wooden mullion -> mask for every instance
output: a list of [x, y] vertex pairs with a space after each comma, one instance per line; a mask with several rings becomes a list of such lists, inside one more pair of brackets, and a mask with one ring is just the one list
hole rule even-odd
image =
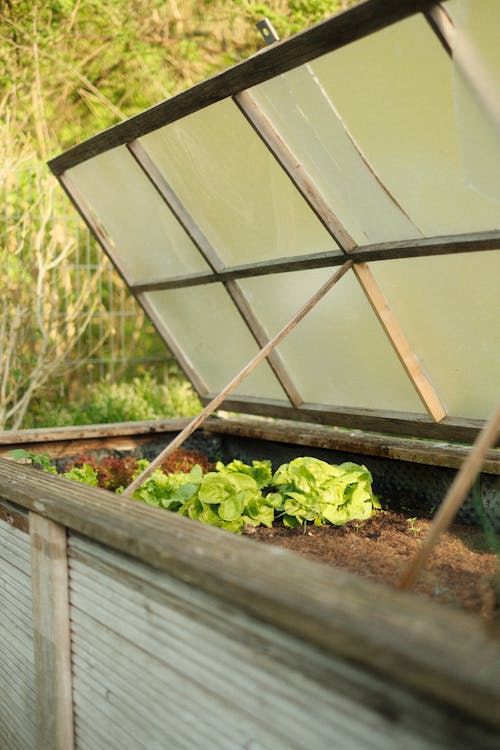
[[[135, 142], [128, 145], [128, 149], [165, 202], [197, 248], [200, 253], [214, 273], [223, 272], [224, 268], [224, 262], [166, 180], [139, 142]], [[268, 340], [262, 327], [252, 310], [240, 286], [234, 281], [223, 282], [226, 289], [252, 336], [257, 342], [260, 348], [266, 344]], [[287, 372], [279, 354], [273, 350], [268, 357], [269, 363], [280, 384], [284, 389], [291, 403], [296, 406], [301, 403], [302, 399]], [[169, 334], [169, 339], [172, 343], [172, 351], [176, 351], [178, 356], [184, 357], [178, 345]], [[212, 274], [205, 274], [200, 276], [206, 281], [214, 281], [216, 277]], [[144, 284], [138, 288], [144, 289]]]
[[69, 588], [66, 531], [64, 527], [30, 510], [29, 521], [31, 541], [33, 601], [33, 617], [37, 711], [37, 723], [38, 747], [56, 750], [71, 750], [74, 746], [71, 649]]
[[221, 271], [224, 267], [223, 261], [187, 210], [144, 148], [137, 140], [127, 145], [129, 151], [166, 204], [207, 263], [213, 271]]
[[201, 397], [205, 395], [209, 392], [209, 386], [189, 358], [185, 355], [184, 350], [175, 337], [168, 328], [165, 322], [156, 312], [150, 301], [143, 295], [138, 295], [138, 299], [147, 315], [153, 323], [158, 333], [172, 353], [184, 373], [193, 386], [198, 396]]
[[[249, 304], [245, 294], [239, 284], [235, 281], [228, 281], [225, 285], [227, 291], [240, 313], [253, 336], [260, 348], [264, 347], [268, 342], [269, 338], [262, 325]], [[272, 350], [267, 357], [269, 364], [282, 387], [286, 393], [292, 405], [296, 407], [303, 403], [303, 399], [288, 373], [281, 357], [277, 350]]]
[[[161, 280], [156, 280], [130, 285], [135, 293], [187, 287], [274, 274], [339, 266], [345, 261], [345, 256], [335, 251], [322, 252], [291, 257], [267, 260], [262, 262], [226, 267], [219, 272], [192, 274]], [[388, 242], [359, 246], [350, 253], [350, 257], [357, 262], [368, 262], [411, 258], [430, 257], [452, 254], [467, 254], [500, 249], [500, 230], [490, 231], [393, 242]]]
[[338, 245], [343, 253], [348, 253], [356, 247], [356, 243], [335, 213], [301, 163], [262, 111], [249, 91], [242, 91], [232, 98], [242, 113], [290, 179], [319, 220]]
[[440, 422], [447, 415], [443, 405], [423, 370], [415, 354], [411, 348], [399, 324], [386, 299], [367, 264], [357, 263], [353, 268], [355, 275], [396, 354], [427, 411], [436, 422]]
[[448, 55], [452, 56], [455, 33], [455, 25], [447, 12], [439, 2], [434, 7], [428, 10], [425, 14], [426, 19], [434, 32], [443, 46]]
[[119, 258], [115, 254], [114, 249], [106, 234], [95, 217], [88, 203], [74, 184], [70, 176], [66, 174], [59, 175], [59, 180], [65, 192], [75, 207], [80, 216], [106, 255], [110, 260], [116, 270], [127, 286], [130, 286], [130, 281], [126, 276], [125, 272], [121, 265]]
[[129, 282], [113, 249], [105, 234], [95, 219], [87, 202], [78, 190], [69, 176], [65, 174], [59, 177], [62, 186], [83, 220], [113, 265], [118, 274], [130, 290], [136, 301], [150, 319], [160, 336], [171, 349], [179, 365], [193, 385], [199, 396], [208, 392], [208, 387], [184, 355], [181, 349], [176, 343], [174, 337], [166, 332], [165, 326], [156, 314], [143, 294], [137, 292], [133, 285]]
[[208, 416], [216, 410], [228, 395], [232, 393], [279, 344], [299, 323], [331, 290], [351, 268], [352, 260], [347, 260], [341, 268], [337, 270], [297, 312], [257, 353], [204, 408], [187, 426], [182, 432], [173, 439], [149, 465], [124, 491], [123, 495], [132, 495], [152, 472], [156, 468], [197, 429], [201, 426]]
[[417, 13], [429, 10], [436, 0], [365, 0], [355, 6], [311, 27], [289, 39], [267, 47], [257, 54], [225, 71], [103, 132], [72, 148], [48, 163], [54, 174], [59, 174], [81, 162], [111, 148], [126, 144], [156, 129], [271, 78], [369, 35]]

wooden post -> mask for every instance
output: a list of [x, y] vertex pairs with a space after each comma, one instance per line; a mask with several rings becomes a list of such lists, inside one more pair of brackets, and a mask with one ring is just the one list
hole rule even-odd
[[410, 346], [397, 320], [379, 286], [367, 264], [363, 263], [356, 263], [353, 268], [355, 274], [369, 302], [384, 330], [399, 359], [430, 416], [437, 422], [445, 418], [446, 412], [433, 387], [424, 373], [416, 356]]
[[223, 389], [150, 464], [125, 490], [123, 494], [130, 496], [165, 459], [188, 438], [224, 400], [227, 396], [235, 390], [238, 386], [296, 326], [305, 316], [330, 290], [344, 275], [352, 267], [353, 263], [350, 259], [325, 283], [295, 315], [254, 357]]
[[30, 525], [33, 598], [33, 615], [38, 745], [39, 750], [73, 750], [74, 745], [71, 656], [66, 528], [33, 512], [29, 512]]
[[495, 443], [500, 430], [500, 406], [496, 411], [480, 433], [471, 452], [463, 464], [438, 511], [425, 539], [399, 584], [399, 588], [407, 589], [413, 584], [437, 542], [441, 533], [446, 531], [462, 504], [467, 493], [470, 489], [476, 476], [480, 470], [487, 452]]

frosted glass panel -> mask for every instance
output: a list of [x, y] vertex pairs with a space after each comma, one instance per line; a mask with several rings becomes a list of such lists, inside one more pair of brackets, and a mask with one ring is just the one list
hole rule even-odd
[[318, 76], [344, 122], [380, 178], [423, 233], [429, 236], [498, 228], [500, 208], [499, 202], [472, 189], [463, 168], [457, 125], [453, 87], [453, 66], [449, 57], [421, 14], [316, 60], [311, 67]]
[[494, 199], [500, 200], [500, 5], [499, 0], [461, 0], [457, 13], [457, 28], [454, 44], [454, 81], [459, 140], [465, 176], [470, 188]]
[[[353, 274], [349, 272], [280, 345], [279, 350], [289, 373], [305, 401], [338, 406], [393, 410], [423, 413], [424, 409], [363, 294]], [[254, 307], [260, 311], [261, 319], [269, 334], [273, 335], [332, 274], [333, 270], [320, 270], [243, 280], [239, 281]]]
[[125, 147], [120, 147], [104, 153], [69, 170], [68, 175], [85, 199], [113, 242], [120, 266], [129, 283], [137, 283], [168, 278], [173, 276], [210, 270], [203, 258], [141, 169]]
[[371, 269], [386, 295], [410, 342], [417, 352], [450, 415], [474, 418], [487, 418], [500, 402], [500, 251], [473, 254], [379, 262], [371, 264]]
[[[201, 375], [212, 392], [219, 392], [257, 353], [258, 347], [224, 288], [219, 283], [191, 288], [148, 293], [144, 296], [165, 324], [194, 367]], [[234, 392], [236, 394], [288, 400], [267, 362], [262, 362]]]
[[358, 244], [413, 238], [421, 235], [403, 211], [382, 186], [345, 128], [323, 84], [320, 73], [316, 74], [311, 66], [305, 65], [299, 68], [259, 85], [251, 90], [256, 101], [305, 168], [342, 223]]
[[234, 104], [225, 100], [160, 129], [139, 140], [227, 265], [237, 264], [300, 254], [336, 250], [337, 246]]

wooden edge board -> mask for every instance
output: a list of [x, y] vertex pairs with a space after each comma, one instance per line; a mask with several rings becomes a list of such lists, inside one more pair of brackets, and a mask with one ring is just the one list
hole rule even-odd
[[304, 559], [291, 552], [257, 543], [109, 492], [44, 473], [0, 459], [0, 496], [69, 529], [127, 555], [236, 605], [252, 615], [312, 644], [326, 652], [360, 665], [432, 700], [438, 700], [484, 724], [500, 728], [500, 644], [492, 639], [480, 621], [473, 617], [363, 579], [340, 569], [333, 571], [324, 565]]
[[[204, 433], [233, 436], [348, 452], [377, 457], [450, 468], [459, 468], [471, 450], [469, 445], [446, 443], [365, 432], [357, 429], [351, 430], [333, 428], [325, 425], [289, 420], [264, 420], [258, 417], [240, 415], [239, 417], [209, 417], [200, 429]], [[76, 428], [49, 428], [45, 430], [25, 430], [0, 432], [0, 455], [8, 459], [10, 451], [20, 447], [28, 451], [48, 453], [52, 457], [56, 458], [94, 450], [130, 450], [153, 440], [169, 440], [171, 435], [180, 431], [191, 421], [187, 418], [178, 420], [164, 420], [122, 423]], [[492, 449], [487, 453], [482, 473], [500, 475], [500, 449]]]
[[239, 92], [373, 33], [416, 13], [427, 11], [435, 4], [434, 0], [364, 0], [355, 6], [311, 27], [287, 40], [266, 47], [254, 56], [135, 116], [87, 140], [48, 162], [53, 174], [59, 175], [79, 163], [111, 148], [128, 143], [156, 129]]
[[[350, 452], [370, 456], [450, 468], [459, 468], [471, 450], [469, 445], [456, 445], [371, 433], [364, 433], [358, 430], [352, 431], [294, 421], [284, 421], [278, 420], [264, 421], [250, 417], [239, 416], [238, 418], [207, 420], [202, 429], [207, 432], [318, 448], [329, 450]], [[500, 476], [500, 449], [491, 449], [486, 455], [483, 472]]]
[[[244, 278], [251, 278], [266, 275], [325, 268], [341, 265], [345, 260], [345, 255], [335, 251], [328, 251], [285, 258], [271, 259], [261, 262], [227, 267], [218, 272], [199, 273], [162, 279], [154, 279], [130, 285], [135, 294], [147, 291], [156, 291], [164, 289], [173, 289], [222, 282]], [[491, 231], [395, 242], [387, 242], [356, 247], [348, 256], [356, 262], [365, 262], [395, 260], [410, 258], [433, 257], [441, 255], [496, 251], [500, 250], [500, 230]]]
[[[454, 417], [446, 417], [438, 424], [428, 416], [414, 413], [351, 408], [339, 406], [305, 402], [298, 408], [291, 407], [284, 402], [273, 399], [259, 399], [249, 396], [228, 396], [220, 405], [221, 410], [238, 413], [250, 413], [256, 416], [293, 420], [367, 431], [411, 438], [422, 438], [471, 444], [484, 424], [484, 420], [477, 420]], [[211, 393], [201, 398], [202, 403], [208, 403], [211, 398]]]
[[67, 557], [66, 526], [35, 512], [30, 507], [29, 520], [31, 543], [34, 649], [36, 682], [38, 747], [56, 750], [71, 750], [74, 746], [70, 620], [68, 562]]

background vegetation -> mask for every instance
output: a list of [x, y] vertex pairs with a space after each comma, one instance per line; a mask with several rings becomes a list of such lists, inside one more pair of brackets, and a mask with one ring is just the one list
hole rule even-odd
[[[124, 366], [98, 387], [79, 389], [81, 367], [86, 368], [93, 354], [116, 337], [116, 325], [101, 282], [105, 269], [99, 251], [93, 247], [85, 251], [90, 274], [78, 274], [83, 250], [73, 211], [45, 166], [46, 160], [94, 133], [132, 115], [249, 56], [263, 45], [254, 23], [266, 15], [283, 38], [351, 4], [353, 0], [270, 0], [264, 3], [247, 0], [0, 0], [0, 199], [0, 288], [2, 296], [0, 319], [0, 429], [74, 422], [91, 422], [170, 415], [171, 408], [183, 409], [178, 398], [167, 400], [165, 387], [188, 389], [170, 366], [157, 382], [143, 368], [134, 371]], [[125, 352], [134, 341], [138, 361], [150, 351], [165, 351], [142, 314], [134, 308], [126, 333]], [[134, 414], [118, 409], [113, 379], [124, 378], [122, 404], [144, 403]], [[131, 398], [128, 386], [143, 394], [140, 399]], [[115, 407], [103, 408], [106, 391]], [[187, 412], [196, 403], [189, 394]], [[140, 401], [151, 393], [150, 404]]]

